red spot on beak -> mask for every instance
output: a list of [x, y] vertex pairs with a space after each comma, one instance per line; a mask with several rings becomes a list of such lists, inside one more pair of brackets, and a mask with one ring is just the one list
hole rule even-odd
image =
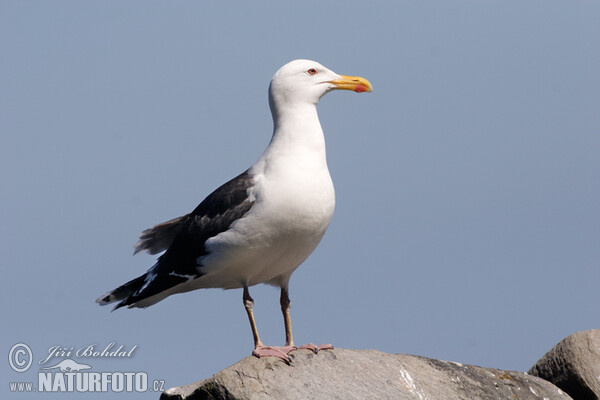
[[360, 93], [367, 91], [367, 88], [365, 86], [361, 85], [357, 85], [354, 90], [355, 92]]

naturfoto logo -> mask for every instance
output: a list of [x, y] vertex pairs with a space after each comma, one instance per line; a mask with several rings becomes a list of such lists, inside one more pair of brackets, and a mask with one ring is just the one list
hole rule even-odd
[[[53, 346], [49, 348], [47, 354], [38, 363], [37, 384], [31, 381], [27, 382], [9, 382], [9, 388], [11, 392], [131, 392], [160, 392], [164, 390], [164, 380], [156, 380], [150, 381], [146, 372], [125, 372], [121, 371], [105, 372], [95, 372], [90, 364], [77, 361], [73, 358], [82, 358], [87, 361], [96, 358], [127, 358], [132, 357], [138, 345], [129, 348], [112, 342], [105, 346], [94, 344], [78, 347]], [[31, 366], [34, 358], [33, 352], [29, 346], [23, 343], [17, 343], [9, 350], [9, 364], [14, 371], [20, 373], [26, 372]]]

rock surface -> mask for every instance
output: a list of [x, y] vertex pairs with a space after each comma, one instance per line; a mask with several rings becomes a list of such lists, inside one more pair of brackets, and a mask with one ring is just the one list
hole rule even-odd
[[562, 340], [547, 353], [529, 370], [529, 374], [540, 377], [556, 385], [575, 399], [600, 399], [600, 329], [575, 333]]
[[290, 353], [291, 362], [289, 366], [280, 359], [248, 357], [207, 379], [188, 385], [170, 389], [162, 394], [161, 400], [172, 399], [291, 399], [437, 399], [510, 399], [563, 400], [571, 398], [558, 388], [545, 380], [522, 373], [479, 367], [409, 355], [389, 354], [373, 350], [334, 349], [320, 352], [316, 355], [308, 350], [298, 350]]

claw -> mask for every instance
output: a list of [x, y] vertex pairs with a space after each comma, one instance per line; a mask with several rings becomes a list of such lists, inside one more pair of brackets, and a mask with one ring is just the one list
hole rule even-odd
[[307, 349], [312, 351], [316, 354], [321, 350], [331, 350], [335, 348], [330, 344], [326, 344], [316, 345], [312, 343], [309, 343], [304, 345], [297, 347], [297, 349]]
[[264, 357], [274, 357], [279, 358], [283, 360], [287, 363], [290, 363], [290, 358], [286, 355], [296, 348], [292, 346], [258, 346], [253, 350], [252, 355], [253, 355], [259, 358]]

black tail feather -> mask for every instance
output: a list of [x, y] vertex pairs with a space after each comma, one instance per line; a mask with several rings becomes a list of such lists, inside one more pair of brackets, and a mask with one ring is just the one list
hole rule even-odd
[[122, 301], [116, 305], [113, 311], [123, 306], [127, 305], [127, 299], [133, 294], [141, 289], [145, 282], [147, 274], [144, 274], [103, 295], [98, 298], [96, 302], [103, 306], [112, 303], [116, 301]]

